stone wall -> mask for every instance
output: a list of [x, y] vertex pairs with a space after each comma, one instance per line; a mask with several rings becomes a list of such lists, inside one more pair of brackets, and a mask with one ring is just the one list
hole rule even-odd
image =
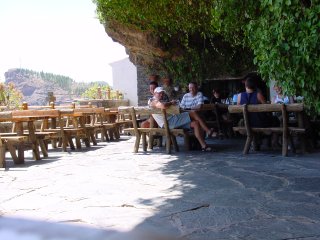
[[141, 66], [136, 66], [137, 68], [137, 84], [138, 104], [139, 106], [143, 106], [147, 105], [147, 102], [149, 98], [151, 95], [149, 91], [149, 83], [148, 76], [149, 74], [147, 73], [145, 68]]

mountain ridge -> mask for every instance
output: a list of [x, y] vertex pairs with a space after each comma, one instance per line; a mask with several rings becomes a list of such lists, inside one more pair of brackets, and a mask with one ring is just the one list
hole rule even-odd
[[18, 90], [22, 93], [23, 97], [22, 101], [26, 102], [30, 105], [44, 105], [48, 104], [48, 92], [53, 92], [53, 94], [56, 98], [56, 103], [58, 104], [72, 101], [72, 99], [81, 97], [81, 94], [85, 92], [89, 88], [97, 84], [100, 86], [108, 85], [107, 82], [94, 82], [86, 83], [82, 82], [78, 83], [69, 77], [61, 75], [51, 73], [39, 72], [27, 69], [14, 68], [8, 70], [5, 74], [5, 84], [13, 83]]

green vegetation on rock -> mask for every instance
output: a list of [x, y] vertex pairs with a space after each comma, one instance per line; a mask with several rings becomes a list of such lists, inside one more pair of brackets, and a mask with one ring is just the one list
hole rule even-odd
[[[113, 22], [117, 22], [126, 27], [138, 29], [143, 32], [149, 32], [159, 38], [159, 46], [170, 54], [164, 56], [158, 67], [171, 74], [177, 80], [184, 82], [191, 80], [201, 81], [206, 78], [229, 73], [229, 76], [238, 75], [247, 70], [257, 69], [266, 81], [275, 80], [282, 86], [286, 94], [303, 96], [306, 104], [320, 113], [320, 60], [319, 55], [320, 17], [320, 0], [263, 0], [259, 1], [251, 0], [152, 0], [148, 1], [138, 0], [92, 0], [96, 3], [98, 17], [105, 26]], [[156, 66], [148, 66], [152, 69]]]

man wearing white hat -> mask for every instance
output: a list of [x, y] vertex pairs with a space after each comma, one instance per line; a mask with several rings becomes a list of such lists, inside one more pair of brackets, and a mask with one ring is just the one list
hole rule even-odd
[[[204, 139], [203, 132], [204, 130], [210, 138], [213, 133], [214, 133], [214, 129], [209, 129], [203, 120], [199, 116], [196, 112], [193, 111], [189, 112], [185, 112], [178, 114], [173, 115], [169, 114], [167, 118], [170, 129], [177, 128], [184, 128], [188, 129], [193, 128], [196, 137], [200, 144], [203, 151], [212, 151], [212, 148], [207, 145]], [[162, 99], [165, 92], [162, 87], [157, 87], [154, 91], [154, 97], [148, 101], [149, 106], [162, 109], [166, 109], [171, 106], [177, 104], [177, 101], [163, 102]], [[153, 117], [159, 126], [159, 127], [163, 127], [164, 123], [163, 114], [152, 114]]]

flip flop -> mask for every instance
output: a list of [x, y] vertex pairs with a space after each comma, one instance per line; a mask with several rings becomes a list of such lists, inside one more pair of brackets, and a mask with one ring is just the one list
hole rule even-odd
[[203, 152], [216, 152], [216, 150], [211, 147], [206, 145], [205, 147], [200, 150]]
[[216, 132], [215, 131], [212, 127], [210, 130], [210, 132], [206, 137], [207, 139], [211, 139], [212, 138], [217, 137], [218, 133]]

